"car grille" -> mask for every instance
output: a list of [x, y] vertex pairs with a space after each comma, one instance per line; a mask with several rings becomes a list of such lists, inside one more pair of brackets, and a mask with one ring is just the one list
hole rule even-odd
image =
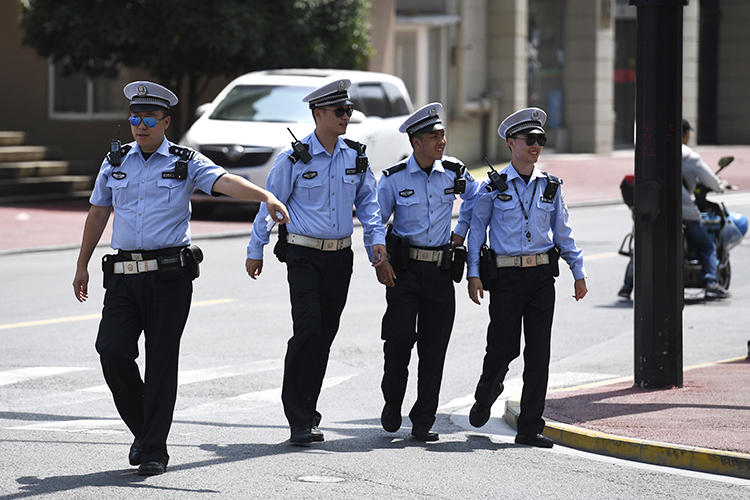
[[247, 146], [237, 145], [205, 145], [199, 147], [200, 152], [218, 165], [224, 167], [251, 167], [264, 165], [270, 158], [273, 153], [273, 149], [266, 147]]

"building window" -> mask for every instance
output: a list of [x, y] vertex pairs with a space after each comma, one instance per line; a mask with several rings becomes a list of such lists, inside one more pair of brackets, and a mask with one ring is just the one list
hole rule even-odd
[[48, 71], [49, 83], [48, 89], [49, 95], [49, 118], [65, 120], [88, 119], [101, 119], [108, 120], [122, 118], [126, 112], [123, 100], [124, 96], [122, 92], [123, 87], [128, 81], [126, 71], [122, 71], [114, 78], [101, 77], [90, 78], [81, 73], [69, 75], [64, 75], [59, 67], [50, 62]]
[[451, 15], [419, 15], [415, 16], [397, 16], [396, 27], [395, 72], [404, 82], [414, 103], [418, 107], [437, 100], [447, 105], [448, 96], [447, 81], [449, 59], [447, 37], [448, 27], [457, 24], [461, 18]]

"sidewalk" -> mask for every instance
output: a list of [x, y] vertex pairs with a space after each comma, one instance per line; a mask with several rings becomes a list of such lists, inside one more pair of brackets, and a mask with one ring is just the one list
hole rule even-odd
[[[661, 390], [644, 390], [633, 387], [632, 379], [549, 392], [547, 401], [545, 433], [559, 444], [617, 457], [750, 479], [750, 361], [739, 360], [684, 370], [684, 387]], [[0, 256], [22, 252], [78, 247], [88, 208], [87, 201], [0, 206]], [[563, 192], [568, 206], [621, 203], [619, 185], [624, 175], [633, 173], [633, 155], [632, 151], [603, 155], [545, 155], [540, 162], [539, 167], [564, 180]], [[750, 146], [704, 146], [697, 149], [714, 170], [720, 156], [733, 155], [736, 161], [720, 175], [725, 181], [741, 190], [750, 190]], [[236, 218], [232, 221], [201, 220], [190, 222], [194, 239], [241, 235], [249, 237], [252, 221]], [[505, 418], [513, 425], [518, 414], [518, 403], [508, 403]], [[472, 171], [478, 176], [484, 176], [488, 168], [480, 166]], [[111, 221], [101, 241], [108, 242], [111, 236]]]

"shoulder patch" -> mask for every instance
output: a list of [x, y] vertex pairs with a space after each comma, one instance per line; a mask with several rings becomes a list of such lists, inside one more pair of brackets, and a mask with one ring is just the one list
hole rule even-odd
[[414, 194], [414, 190], [412, 189], [405, 189], [399, 192], [399, 194], [400, 196], [405, 197], [409, 197], [413, 195]]
[[405, 161], [404, 163], [398, 164], [387, 169], [383, 171], [383, 175], [387, 177], [395, 173], [405, 169], [407, 165]]

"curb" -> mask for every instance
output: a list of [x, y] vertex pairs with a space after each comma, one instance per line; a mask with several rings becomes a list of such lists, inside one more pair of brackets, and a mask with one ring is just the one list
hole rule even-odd
[[[597, 454], [651, 464], [685, 469], [700, 472], [724, 475], [750, 480], [750, 454], [739, 453], [629, 438], [586, 429], [572, 425], [546, 420], [543, 434], [557, 444]], [[507, 400], [503, 419], [512, 427], [517, 430], [517, 421], [520, 411], [520, 402]]]

